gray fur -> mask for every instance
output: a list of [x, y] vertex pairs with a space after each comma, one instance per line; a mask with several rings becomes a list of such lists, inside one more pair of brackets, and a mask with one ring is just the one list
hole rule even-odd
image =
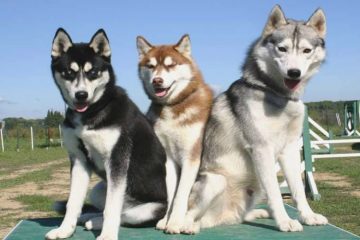
[[[243, 77], [231, 85], [229, 89], [215, 99], [210, 118], [207, 125], [203, 145], [202, 161], [198, 179], [193, 188], [190, 198], [188, 211], [183, 229], [183, 233], [196, 233], [200, 227], [209, 227], [217, 225], [241, 222], [245, 219], [249, 219], [269, 214], [251, 212], [252, 208], [262, 194], [266, 193], [271, 214], [281, 231], [302, 231], [302, 225], [296, 220], [290, 219], [283, 206], [275, 171], [275, 164], [278, 160], [288, 181], [296, 204], [300, 213], [300, 222], [310, 225], [322, 225], [327, 223], [327, 219], [321, 215], [313, 212], [307, 203], [301, 179], [300, 166], [300, 155], [297, 143], [301, 135], [304, 112], [304, 105], [299, 99], [307, 83], [311, 77], [319, 68], [325, 57], [324, 40], [324, 31], [317, 31], [309, 22], [305, 22], [286, 19], [279, 6], [276, 6], [271, 13], [262, 36], [253, 43], [243, 66]], [[289, 66], [296, 66], [299, 58], [304, 59], [299, 63], [307, 65], [298, 67], [303, 71], [299, 78], [288, 80], [299, 82], [296, 88], [290, 87], [285, 83], [288, 77], [284, 75], [282, 67], [283, 61], [276, 60], [280, 55], [285, 61], [288, 57], [292, 62]], [[325, 24], [325, 20], [322, 10], [316, 10], [314, 21]], [[281, 54], [277, 48], [285, 42], [294, 46]], [[303, 53], [304, 46], [299, 46], [305, 42], [307, 48], [312, 48], [310, 53]], [[327, 26], [321, 26], [320, 30], [324, 30]]]

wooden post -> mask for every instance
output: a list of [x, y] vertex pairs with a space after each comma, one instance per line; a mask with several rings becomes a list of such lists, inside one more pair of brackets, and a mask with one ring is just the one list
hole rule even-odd
[[59, 136], [60, 140], [61, 148], [63, 148], [63, 141], [62, 136], [61, 125], [60, 123], [58, 129], [59, 127]]
[[33, 132], [33, 128], [31, 125], [30, 129], [31, 141], [31, 150], [34, 150], [34, 143]]
[[17, 125], [17, 142], [16, 151], [19, 152], [20, 151], [19, 146], [19, 129]]
[[0, 128], [0, 136], [1, 144], [2, 152], [4, 152], [4, 145], [3, 134], [3, 130], [4, 129]]

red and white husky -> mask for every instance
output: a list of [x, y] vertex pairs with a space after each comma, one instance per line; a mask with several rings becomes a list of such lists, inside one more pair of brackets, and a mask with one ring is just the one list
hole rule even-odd
[[164, 218], [158, 222], [157, 228], [171, 234], [180, 233], [188, 206], [188, 200], [190, 192], [197, 175], [200, 163], [204, 130], [211, 109], [212, 97], [212, 92], [209, 87], [204, 82], [200, 72], [195, 63], [191, 55], [191, 49], [190, 40], [188, 35], [184, 35], [176, 45], [169, 45], [153, 46], [141, 36], [137, 37], [137, 46], [140, 58], [138, 68], [140, 80], [141, 78], [146, 93], [152, 102], [147, 115], [153, 124], [157, 135], [165, 148], [167, 156], [166, 167], [167, 174], [166, 180], [168, 195], [168, 207], [167, 212]]

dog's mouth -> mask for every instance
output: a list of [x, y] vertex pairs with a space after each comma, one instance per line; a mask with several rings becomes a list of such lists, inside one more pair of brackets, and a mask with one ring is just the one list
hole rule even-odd
[[78, 113], [82, 113], [84, 112], [88, 109], [89, 105], [89, 103], [87, 102], [77, 102], [79, 103], [74, 103], [75, 111], [80, 112]]
[[156, 88], [158, 87], [154, 88], [155, 94], [157, 97], [161, 98], [166, 96], [170, 88], [171, 87], [167, 88]]
[[298, 87], [301, 81], [300, 79], [289, 79], [285, 78], [284, 81], [285, 86], [292, 91], [295, 91]]

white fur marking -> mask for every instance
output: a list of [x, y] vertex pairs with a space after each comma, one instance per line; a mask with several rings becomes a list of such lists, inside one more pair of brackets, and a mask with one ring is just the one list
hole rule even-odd
[[91, 70], [92, 68], [92, 64], [90, 62], [86, 62], [84, 65], [84, 71], [87, 72]]
[[79, 70], [79, 66], [76, 62], [72, 62], [70, 65], [70, 67], [73, 71], [78, 72]]
[[165, 66], [169, 66], [173, 64], [173, 61], [171, 57], [169, 56], [167, 56], [164, 60], [164, 64]]

